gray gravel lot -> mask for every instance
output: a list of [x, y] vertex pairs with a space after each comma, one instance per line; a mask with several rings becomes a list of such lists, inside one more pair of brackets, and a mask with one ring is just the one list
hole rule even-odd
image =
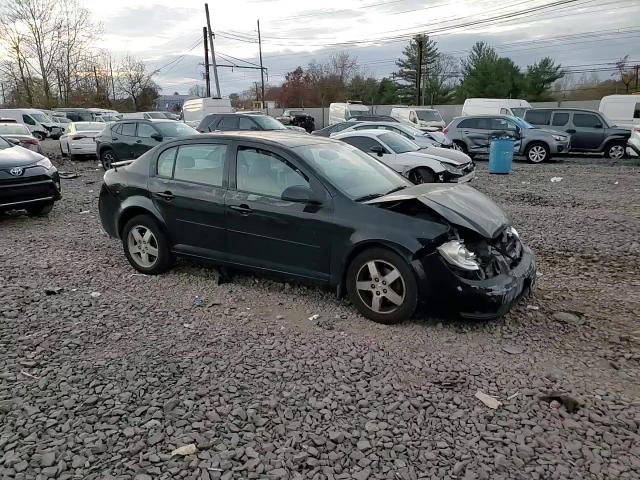
[[[640, 217], [640, 163], [632, 161], [613, 162], [599, 158], [574, 158], [546, 165], [517, 164], [510, 176], [489, 176], [481, 160], [477, 187], [505, 207], [523, 237], [536, 251], [541, 275], [535, 293], [500, 321], [468, 322], [420, 317], [393, 327], [380, 326], [361, 318], [347, 302], [336, 300], [332, 293], [247, 274], [235, 275], [233, 282], [217, 286], [211, 270], [184, 261], [162, 277], [136, 275], [127, 263], [120, 244], [102, 233], [96, 209], [102, 173], [94, 162], [64, 162], [52, 156], [61, 170], [79, 172], [79, 178], [63, 181], [64, 196], [47, 219], [10, 214], [0, 220], [0, 479], [303, 479], [463, 479], [640, 478], [640, 280], [638, 276]], [[496, 397], [502, 404], [493, 411], [474, 396], [478, 390]], [[173, 449], [194, 443], [196, 453], [171, 456]], [[57, 152], [56, 142], [46, 142], [48, 152]], [[202, 307], [193, 306], [196, 295], [204, 300]]]

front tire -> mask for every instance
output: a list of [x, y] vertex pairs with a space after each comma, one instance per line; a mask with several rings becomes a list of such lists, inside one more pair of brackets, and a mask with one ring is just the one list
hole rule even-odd
[[606, 149], [605, 154], [608, 158], [616, 160], [624, 158], [626, 154], [626, 144], [622, 142], [613, 142], [608, 144]]
[[411, 317], [416, 310], [418, 297], [417, 281], [415, 275], [405, 260], [394, 252], [381, 248], [371, 248], [357, 255], [348, 267], [346, 278], [348, 294], [351, 302], [362, 315], [378, 323], [389, 325], [398, 323]]
[[44, 203], [30, 206], [26, 208], [26, 210], [29, 216], [36, 216], [47, 215], [51, 212], [55, 202], [47, 202], [49, 203]]
[[46, 139], [46, 135], [41, 132], [34, 132], [33, 135], [36, 138], [40, 141], [42, 142], [43, 141]]
[[425, 167], [418, 167], [410, 172], [409, 176], [409, 180], [417, 185], [427, 183], [436, 183], [436, 177], [433, 171]]
[[115, 152], [111, 149], [104, 149], [100, 154], [100, 159], [104, 170], [106, 171], [112, 168], [113, 163], [118, 161], [118, 158]]
[[122, 240], [125, 254], [129, 262], [135, 269], [144, 274], [155, 275], [163, 273], [171, 267], [173, 260], [170, 250], [167, 236], [154, 219], [147, 215], [138, 215], [127, 222], [122, 233]]
[[453, 147], [454, 149], [462, 152], [468, 155], [468, 149], [465, 143], [461, 141], [457, 140], [454, 140], [453, 143]]
[[535, 164], [544, 162], [550, 160], [550, 152], [548, 146], [542, 143], [536, 142], [528, 145], [525, 152], [525, 156], [528, 161]]

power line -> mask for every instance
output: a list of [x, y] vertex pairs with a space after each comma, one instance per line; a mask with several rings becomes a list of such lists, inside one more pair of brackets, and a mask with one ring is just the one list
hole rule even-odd
[[[178, 57], [177, 57], [164, 65], [156, 69], [156, 72], [159, 72], [164, 69], [172, 65], [174, 66], [187, 56], [186, 55], [198, 46], [200, 45], [201, 40], [198, 36], [198, 38], [195, 44], [191, 47], [183, 54]], [[167, 73], [166, 71], [163, 73]]]

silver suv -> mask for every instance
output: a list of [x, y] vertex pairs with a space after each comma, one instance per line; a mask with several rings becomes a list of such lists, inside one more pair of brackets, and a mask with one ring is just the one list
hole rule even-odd
[[492, 137], [509, 136], [514, 137], [514, 154], [525, 156], [527, 160], [533, 163], [540, 163], [546, 161], [555, 156], [568, 154], [570, 146], [570, 138], [567, 133], [558, 131], [536, 128], [518, 117], [499, 115], [486, 115], [482, 116], [456, 117], [443, 131], [454, 143], [459, 148], [470, 156], [477, 154], [487, 154]]

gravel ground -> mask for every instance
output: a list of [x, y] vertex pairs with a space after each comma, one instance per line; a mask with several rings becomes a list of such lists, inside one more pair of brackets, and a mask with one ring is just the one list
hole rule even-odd
[[[638, 266], [640, 219], [640, 163], [574, 158], [546, 165], [516, 164], [512, 176], [488, 176], [485, 162], [479, 162], [477, 187], [498, 201], [511, 214], [522, 237], [536, 250], [541, 275], [534, 294], [499, 321], [469, 322], [419, 317], [391, 328], [372, 324], [329, 292], [238, 273], [231, 282], [217, 286], [212, 270], [183, 261], [162, 277], [136, 275], [126, 261], [120, 244], [102, 233], [96, 211], [101, 174], [94, 162], [65, 162], [53, 157], [57, 145], [49, 141], [46, 147], [61, 170], [81, 173], [78, 178], [63, 181], [64, 196], [47, 219], [7, 215], [0, 220], [0, 479], [303, 479], [457, 479], [640, 478], [640, 318]], [[497, 398], [502, 404], [493, 410], [474, 396], [478, 390]]]

